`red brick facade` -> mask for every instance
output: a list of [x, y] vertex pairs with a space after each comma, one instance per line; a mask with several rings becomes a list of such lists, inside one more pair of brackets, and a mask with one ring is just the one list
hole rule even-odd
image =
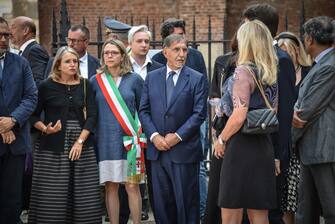
[[[265, 0], [261, 1], [237, 0], [170, 0], [71, 0], [67, 0], [67, 8], [71, 23], [82, 23], [83, 15], [86, 19], [86, 24], [89, 28], [91, 32], [91, 40], [95, 41], [97, 36], [96, 31], [98, 16], [113, 16], [117, 15], [121, 21], [130, 23], [130, 16], [134, 15], [133, 24], [145, 23], [148, 16], [150, 28], [152, 30], [152, 23], [155, 22], [155, 27], [157, 40], [160, 40], [159, 31], [159, 25], [164, 18], [173, 17], [177, 17], [185, 19], [187, 23], [187, 34], [189, 39], [192, 39], [192, 27], [193, 15], [196, 19], [196, 40], [207, 40], [208, 34], [208, 16], [211, 15], [212, 21], [212, 40], [223, 40], [223, 20], [226, 10], [227, 14], [227, 24], [228, 36], [231, 37], [239, 23], [242, 11], [248, 5], [253, 3], [264, 2], [270, 3], [278, 9], [280, 16], [279, 32], [285, 30], [285, 15], [287, 14], [289, 23], [288, 30], [299, 33], [300, 23], [301, 0]], [[55, 10], [58, 21], [60, 17], [60, 6], [61, 0], [39, 0], [38, 5], [41, 43], [49, 50], [51, 45], [51, 35], [52, 9]], [[335, 1], [323, 0], [304, 0], [305, 8], [305, 19], [321, 15], [325, 15], [335, 17]]]

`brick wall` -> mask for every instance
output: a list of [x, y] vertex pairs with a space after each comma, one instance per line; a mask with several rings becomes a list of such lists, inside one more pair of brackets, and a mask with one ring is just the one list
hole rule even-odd
[[[186, 20], [188, 40], [193, 38], [192, 25], [194, 15], [196, 22], [196, 40], [207, 40], [208, 34], [208, 16], [210, 15], [212, 19], [212, 40], [223, 40], [223, 23], [224, 13], [227, 5], [227, 24], [228, 36], [231, 37], [235, 31], [240, 20], [243, 9], [248, 5], [253, 3], [264, 2], [270, 3], [278, 9], [280, 16], [280, 20], [279, 31], [283, 31], [285, 27], [285, 16], [287, 13], [289, 24], [289, 30], [295, 32], [299, 32], [300, 22], [300, 10], [301, 0], [265, 0], [261, 1], [239, 0], [142, 0], [67, 0], [68, 13], [72, 24], [81, 23], [84, 15], [86, 19], [86, 24], [89, 28], [91, 32], [91, 40], [95, 41], [97, 36], [96, 31], [98, 16], [113, 16], [117, 15], [118, 19], [124, 22], [131, 23], [130, 18], [132, 14], [134, 24], [146, 23], [147, 16], [149, 20], [149, 29], [153, 29], [152, 24], [155, 23], [156, 38], [160, 41], [159, 30], [159, 26], [164, 18], [172, 17], [179, 17]], [[61, 0], [39, 0], [38, 5], [41, 43], [49, 50], [51, 45], [51, 35], [52, 9], [54, 9], [58, 20], [60, 16], [59, 12]], [[306, 19], [321, 15], [325, 15], [335, 17], [335, 1], [327, 0], [305, 0], [305, 15]], [[94, 51], [93, 47], [90, 47], [90, 51]]]

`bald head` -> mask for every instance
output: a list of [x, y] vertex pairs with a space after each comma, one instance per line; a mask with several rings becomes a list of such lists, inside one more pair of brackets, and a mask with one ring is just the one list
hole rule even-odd
[[23, 16], [19, 16], [19, 17], [14, 18], [11, 24], [11, 29], [12, 37], [11, 42], [18, 47], [22, 46], [25, 42], [36, 37], [36, 27], [33, 20], [31, 18]]

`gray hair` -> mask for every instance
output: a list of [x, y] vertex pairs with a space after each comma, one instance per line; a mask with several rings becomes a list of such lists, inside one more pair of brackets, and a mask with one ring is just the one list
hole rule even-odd
[[323, 45], [330, 45], [334, 43], [335, 35], [335, 23], [334, 19], [331, 18], [326, 16], [318, 16], [320, 17], [315, 17], [308, 20], [303, 26], [303, 33], [308, 35], [314, 39], [318, 44]]
[[164, 39], [163, 47], [169, 47], [173, 44], [171, 43], [178, 42], [185, 42], [187, 46], [187, 41], [185, 37], [182, 35], [176, 34], [172, 34], [168, 36]]
[[149, 31], [147, 26], [145, 25], [141, 25], [137, 26], [134, 26], [129, 30], [128, 35], [128, 43], [130, 44], [133, 40], [135, 34], [139, 32], [144, 32], [149, 36], [149, 40], [153, 39], [152, 38], [151, 32]]

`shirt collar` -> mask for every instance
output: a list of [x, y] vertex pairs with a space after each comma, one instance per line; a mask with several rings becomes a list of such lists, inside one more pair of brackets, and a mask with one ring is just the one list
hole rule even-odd
[[176, 72], [177, 77], [178, 77], [183, 67], [177, 70], [172, 70], [167, 64], [167, 68], [166, 79], [168, 78], [168, 74], [172, 71]]
[[319, 55], [315, 57], [314, 61], [317, 63], [329, 52], [333, 49], [333, 47], [329, 47], [331, 48], [328, 48], [320, 53]]
[[88, 53], [86, 52], [84, 56], [83, 56], [79, 59], [81, 63], [87, 62], [88, 58]]
[[135, 60], [131, 55], [132, 54], [129, 54], [131, 63], [133, 66], [135, 64], [139, 66], [140, 67], [144, 67], [148, 65], [149, 63], [152, 64], [152, 61], [148, 55], [146, 55], [146, 58], [144, 63], [143, 66], [138, 65], [138, 64]]
[[273, 40], [272, 44], [273, 42], [273, 46], [275, 46], [279, 43], [278, 42], [277, 40]]
[[22, 53], [23, 52], [29, 44], [37, 40], [33, 38], [34, 39], [31, 39], [27, 41], [23, 44], [21, 46], [19, 49]]

